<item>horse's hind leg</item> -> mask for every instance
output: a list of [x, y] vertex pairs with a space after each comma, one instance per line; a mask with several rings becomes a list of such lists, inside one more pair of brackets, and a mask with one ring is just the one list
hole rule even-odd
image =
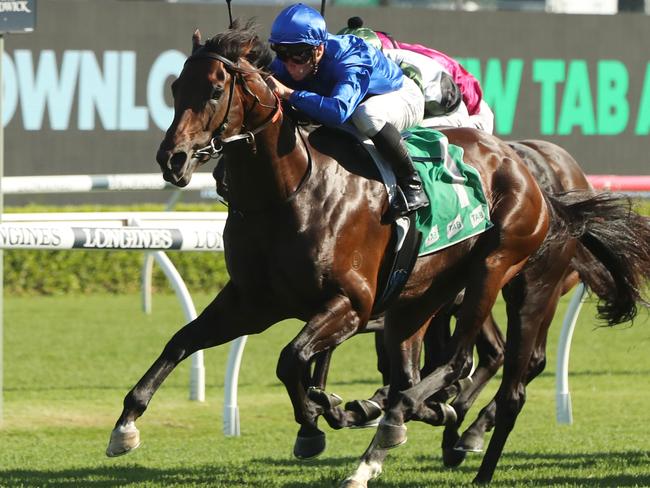
[[466, 452], [454, 448], [460, 437], [458, 431], [469, 409], [488, 382], [496, 373], [503, 363], [505, 346], [504, 339], [491, 313], [483, 324], [476, 342], [476, 348], [479, 360], [478, 365], [471, 378], [471, 382], [467, 382], [460, 390], [458, 395], [451, 404], [457, 415], [456, 423], [446, 425], [443, 434], [442, 445], [444, 465], [448, 467], [458, 466], [465, 458]]
[[[390, 391], [399, 390], [417, 383], [419, 379], [419, 359], [422, 341], [429, 319], [424, 320], [415, 316], [408, 316], [400, 311], [399, 316], [400, 327], [387, 327], [384, 331], [385, 341], [390, 358], [390, 376], [391, 380]], [[354, 488], [365, 487], [370, 479], [377, 477], [381, 473], [383, 463], [390, 448], [396, 447], [406, 441], [405, 426], [398, 426], [394, 431], [394, 442], [389, 445], [379, 437], [379, 431], [375, 435], [370, 445], [361, 458], [356, 470], [342, 483], [341, 488]], [[423, 324], [420, 326], [412, 326], [412, 324]], [[389, 314], [388, 321], [392, 320]]]
[[115, 425], [106, 453], [110, 457], [127, 453], [139, 446], [139, 432], [135, 425], [135, 420], [142, 415], [154, 394], [166, 378], [180, 362], [198, 350], [223, 344], [243, 335], [260, 332], [284, 317], [275, 314], [269, 306], [244, 301], [229, 282], [208, 307], [193, 321], [183, 327], [171, 338], [160, 355], [144, 375], [125, 397], [123, 411]]
[[[483, 450], [485, 434], [493, 429], [495, 424], [496, 402], [493, 398], [480, 412], [476, 419], [464, 432], [455, 447], [456, 452], [478, 452]], [[533, 352], [525, 381], [527, 385], [544, 370], [546, 363], [546, 343], [548, 331], [556, 312], [559, 297], [556, 299], [550, 300], [547, 305], [546, 314], [542, 320], [542, 325], [537, 339], [537, 343]], [[579, 281], [576, 271], [570, 271], [562, 281], [560, 296], [566, 295]], [[528, 293], [536, 291], [532, 290]]]
[[[503, 379], [495, 397], [496, 410], [494, 420], [495, 430], [474, 482], [489, 484], [508, 437], [525, 402], [526, 384], [541, 372], [545, 365], [545, 344], [547, 332], [553, 317], [562, 289], [561, 276], [546, 275], [544, 282], [534, 273], [523, 272], [504, 289], [504, 296], [507, 306], [508, 324], [503, 375]], [[554, 265], [559, 264], [555, 271], [566, 269], [567, 260], [563, 265], [561, 257], [556, 256]], [[489, 423], [490, 405], [481, 413], [486, 415]], [[540, 281], [548, 286], [539, 286]], [[465, 439], [461, 438], [461, 445]]]

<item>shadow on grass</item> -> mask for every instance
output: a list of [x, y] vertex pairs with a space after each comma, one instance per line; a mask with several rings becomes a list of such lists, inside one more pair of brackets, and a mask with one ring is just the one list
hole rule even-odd
[[[533, 453], [516, 451], [503, 454], [494, 474], [493, 484], [521, 484], [527, 486], [551, 486], [558, 485], [612, 487], [627, 487], [650, 486], [650, 451], [617, 451], [573, 453]], [[470, 471], [472, 480], [479, 468], [466, 468], [462, 465], [455, 470]], [[431, 457], [416, 456], [417, 463], [431, 462]], [[645, 471], [636, 475], [628, 472], [640, 467]], [[551, 468], [557, 475], [548, 476], [544, 473]], [[406, 484], [393, 483], [397, 487], [406, 487]], [[582, 473], [589, 470], [587, 477]]]
[[[356, 463], [352, 456], [317, 460], [310, 463], [272, 458], [261, 458], [240, 463], [210, 464], [188, 467], [153, 468], [136, 465], [113, 466], [57, 470], [0, 470], [0, 486], [76, 487], [81, 486], [95, 488], [121, 486], [179, 486], [321, 488], [337, 486]], [[518, 452], [509, 453], [502, 458], [501, 468], [495, 473], [494, 486], [583, 486], [587, 487], [614, 486], [619, 487], [650, 486], [650, 468], [637, 475], [629, 474], [631, 468], [648, 465], [650, 451], [621, 451], [590, 453], [547, 453], [536, 455]], [[420, 472], [431, 470], [430, 478], [426, 473], [421, 481], [401, 481], [393, 475], [388, 479], [379, 479], [371, 484], [378, 487], [411, 488], [422, 486], [469, 486], [476, 469], [462, 466], [456, 470], [455, 482], [449, 479], [450, 472], [445, 470], [430, 457], [417, 456], [402, 462], [400, 470], [404, 472]], [[547, 475], [551, 467], [554, 475]]]
[[[213, 487], [290, 487], [295, 488], [304, 487], [329, 488], [336, 485], [344, 478], [343, 473], [354, 459], [350, 458], [332, 459], [307, 464], [296, 461], [283, 463], [276, 459], [264, 458], [250, 462], [201, 465], [189, 467], [155, 468], [131, 465], [55, 470], [0, 470], [0, 486], [47, 487], [87, 487], [94, 488], [131, 486], [164, 487], [208, 486]], [[318, 467], [329, 468], [322, 472]]]

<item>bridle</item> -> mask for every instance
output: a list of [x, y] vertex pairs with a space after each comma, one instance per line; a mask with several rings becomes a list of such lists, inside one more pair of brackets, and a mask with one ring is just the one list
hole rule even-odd
[[[226, 145], [240, 141], [246, 141], [250, 146], [254, 153], [255, 149], [255, 135], [261, 132], [278, 120], [282, 113], [282, 105], [276, 94], [274, 106], [264, 104], [256, 94], [252, 92], [241, 75], [247, 73], [253, 73], [258, 70], [250, 70], [240, 66], [238, 62], [234, 62], [216, 53], [200, 48], [186, 59], [185, 64], [199, 59], [214, 59], [221, 62], [232, 77], [228, 97], [226, 112], [220, 124], [213, 132], [209, 144], [195, 151], [194, 155], [199, 158], [206, 158], [210, 159], [219, 157]], [[263, 107], [274, 109], [261, 125], [249, 131], [226, 138], [221, 138], [222, 133], [226, 130], [233, 99], [235, 86], [239, 82], [246, 92], [254, 98], [253, 108], [258, 104]]]
[[[255, 136], [277, 121], [283, 113], [281, 99], [274, 92], [275, 104], [271, 106], [263, 103], [256, 94], [251, 91], [242, 75], [243, 74], [259, 72], [255, 69], [248, 69], [239, 65], [239, 62], [234, 62], [214, 52], [199, 48], [187, 59], [186, 63], [201, 59], [214, 59], [221, 62], [232, 78], [230, 86], [226, 112], [223, 119], [212, 135], [209, 144], [195, 151], [194, 155], [200, 158], [214, 159], [220, 156], [226, 145], [243, 140], [247, 142], [252, 152], [256, 152]], [[229, 114], [231, 109], [234, 92], [235, 83], [240, 84], [245, 92], [252, 97], [254, 101], [250, 111], [258, 104], [262, 107], [273, 109], [270, 115], [257, 128], [226, 138], [220, 138], [227, 127]], [[307, 169], [294, 191], [287, 197], [286, 202], [291, 202], [305, 186], [312, 173], [312, 156], [301, 130], [296, 130], [305, 148], [307, 155]], [[240, 210], [233, 211], [243, 219], [245, 213]]]

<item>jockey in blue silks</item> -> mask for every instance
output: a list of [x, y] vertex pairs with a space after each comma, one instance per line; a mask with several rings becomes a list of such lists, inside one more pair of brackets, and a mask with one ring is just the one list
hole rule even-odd
[[356, 36], [348, 35], [333, 35], [328, 33], [324, 18], [315, 10], [301, 3], [286, 7], [274, 20], [269, 41], [277, 56], [270, 67], [275, 76], [268, 80], [277, 95], [316, 121], [328, 126], [338, 126], [350, 120], [359, 131], [371, 139], [382, 155], [392, 164], [399, 186], [405, 197], [407, 207], [400, 213], [405, 214], [429, 204], [421, 182], [399, 132], [420, 123], [424, 112], [424, 96], [414, 81], [404, 76], [399, 68], [380, 51]]

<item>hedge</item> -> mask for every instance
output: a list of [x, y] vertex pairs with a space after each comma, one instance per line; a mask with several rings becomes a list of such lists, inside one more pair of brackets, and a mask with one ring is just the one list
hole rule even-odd
[[[4, 282], [5, 292], [11, 294], [26, 294], [59, 295], [74, 293], [86, 294], [99, 292], [118, 293], [132, 293], [140, 290], [140, 276], [144, 253], [139, 252], [117, 251], [54, 251], [8, 250], [4, 252]], [[228, 281], [223, 253], [187, 252], [172, 252], [166, 253], [179, 271], [190, 291], [217, 291]], [[8, 208], [6, 212], [137, 211], [152, 211], [163, 210], [163, 205], [111, 206], [46, 207], [32, 205], [18, 208]], [[175, 210], [196, 211], [206, 211], [225, 210], [213, 204], [179, 204]], [[155, 290], [170, 290], [169, 285], [160, 268], [154, 265], [153, 284]], [[650, 215], [650, 201], [638, 201], [637, 210], [646, 215]]]
[[[104, 293], [127, 293], [138, 292], [144, 253], [129, 251], [81, 251], [77, 250], [53, 251], [29, 250], [5, 250], [4, 255], [4, 287], [6, 293], [20, 295], [33, 294], [48, 295]], [[223, 253], [187, 252], [172, 252], [166, 253], [178, 270], [190, 290], [217, 291], [228, 281]], [[113, 206], [101, 206], [47, 207], [31, 205], [25, 207], [7, 208], [6, 213], [43, 212], [153, 211], [164, 210], [163, 205]], [[175, 210], [184, 211], [216, 211], [225, 209], [214, 204], [178, 204]], [[154, 265], [153, 282], [154, 290], [172, 290], [161, 269]]]

